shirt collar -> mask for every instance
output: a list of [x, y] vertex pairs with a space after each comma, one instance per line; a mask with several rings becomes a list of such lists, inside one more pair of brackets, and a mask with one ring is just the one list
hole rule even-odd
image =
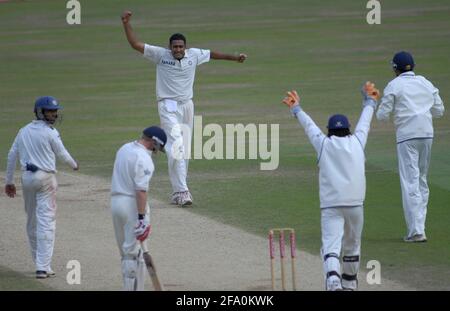
[[45, 121], [43, 120], [32, 120], [32, 123], [38, 125], [42, 125], [47, 126], [51, 128], [53, 128], [53, 126]]
[[151, 151], [149, 150], [143, 145], [136, 140], [133, 142], [138, 148], [141, 148], [145, 150], [148, 154], [151, 154]]
[[408, 71], [406, 72], [402, 73], [398, 76], [415, 76], [415, 73], [412, 71]]

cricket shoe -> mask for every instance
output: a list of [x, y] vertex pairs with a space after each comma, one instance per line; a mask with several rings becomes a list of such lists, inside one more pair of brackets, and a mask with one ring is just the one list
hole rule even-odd
[[50, 269], [46, 271], [47, 275], [48, 278], [52, 278], [56, 276], [56, 274], [50, 267]]
[[182, 207], [192, 205], [193, 201], [192, 195], [191, 195], [189, 191], [183, 191], [185, 192], [181, 192], [180, 195], [179, 199], [178, 204], [182, 206]]
[[411, 243], [416, 243], [427, 242], [427, 239], [425, 234], [416, 234], [410, 237], [404, 237], [404, 242]]
[[39, 279], [43, 279], [48, 278], [48, 275], [46, 271], [41, 270], [37, 270], [36, 273], [36, 278]]
[[326, 290], [329, 291], [341, 291], [343, 290], [342, 286], [341, 281], [338, 277], [334, 276], [330, 276], [326, 281]]
[[173, 205], [177, 205], [179, 204], [180, 196], [181, 192], [174, 192], [172, 195], [171, 202], [169, 203]]
[[358, 288], [358, 284], [357, 280], [353, 280], [349, 281], [344, 279], [342, 279], [342, 289], [345, 291], [356, 291]]

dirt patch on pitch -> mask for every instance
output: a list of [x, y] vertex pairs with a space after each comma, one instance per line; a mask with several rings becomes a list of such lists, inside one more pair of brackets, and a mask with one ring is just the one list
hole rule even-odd
[[[196, 290], [270, 290], [270, 271], [267, 240], [262, 237], [253, 235], [241, 230], [192, 213], [187, 209], [177, 208], [159, 201], [151, 200], [152, 211], [151, 216], [153, 231], [148, 244], [159, 270], [160, 277], [167, 290], [191, 291]], [[57, 231], [53, 261], [53, 268], [58, 275], [54, 278], [40, 281], [56, 289], [67, 290], [121, 290], [120, 259], [114, 236], [109, 206], [109, 180], [77, 174], [60, 172], [57, 177], [61, 186], [58, 193]], [[10, 200], [2, 192], [0, 203], [0, 265], [21, 273], [31, 280], [34, 276], [34, 266], [31, 260], [25, 230], [25, 216], [20, 186], [18, 189], [18, 197]], [[297, 279], [298, 290], [323, 290], [322, 267], [319, 257], [298, 250]], [[361, 290], [404, 290], [413, 289], [383, 278], [381, 285], [369, 286], [365, 281], [365, 271], [360, 276]], [[81, 265], [81, 285], [69, 285], [65, 279], [69, 270], [66, 266], [70, 260], [77, 260]], [[146, 289], [152, 289], [151, 283], [147, 280]]]

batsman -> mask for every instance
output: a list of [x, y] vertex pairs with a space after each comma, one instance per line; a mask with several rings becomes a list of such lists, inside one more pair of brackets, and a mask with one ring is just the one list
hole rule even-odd
[[[363, 227], [363, 204], [365, 197], [366, 186], [364, 149], [366, 144], [371, 121], [380, 95], [374, 84], [369, 82], [362, 87], [363, 103], [363, 109], [353, 135], [350, 130], [350, 124], [346, 116], [337, 114], [330, 117], [328, 123], [328, 135], [324, 134], [309, 116], [300, 106], [300, 98], [296, 91], [289, 92], [282, 102], [289, 106], [292, 114], [299, 122], [317, 153], [317, 160], [319, 168], [319, 182], [321, 217], [322, 246], [321, 253], [323, 264], [326, 290], [356, 290], [358, 285], [357, 277], [360, 261], [361, 236]], [[343, 270], [341, 274], [341, 265], [340, 261], [341, 253], [343, 257]]]
[[144, 129], [139, 140], [127, 143], [120, 148], [116, 155], [113, 172], [111, 190], [111, 210], [116, 240], [120, 252], [124, 291], [140, 291], [144, 289], [145, 271], [146, 265], [144, 252], [146, 252], [145, 241], [151, 232], [150, 217], [150, 210], [147, 197], [148, 187], [155, 168], [150, 152], [155, 153], [159, 151], [164, 151], [164, 147], [167, 141], [166, 135], [162, 129], [156, 126]]
[[60, 159], [74, 170], [78, 170], [79, 166], [66, 149], [57, 130], [54, 126], [59, 117], [58, 112], [62, 108], [57, 99], [51, 96], [44, 96], [37, 99], [34, 106], [35, 120], [20, 129], [9, 152], [6, 177], [5, 193], [13, 199], [16, 195], [16, 188], [14, 182], [14, 173], [18, 157], [22, 173], [21, 178], [25, 210], [27, 217], [27, 232], [33, 260], [36, 267], [36, 278], [43, 279], [55, 276], [55, 272], [51, 269], [51, 264], [54, 247], [56, 227], [56, 195], [58, 186], [56, 176], [56, 159]]

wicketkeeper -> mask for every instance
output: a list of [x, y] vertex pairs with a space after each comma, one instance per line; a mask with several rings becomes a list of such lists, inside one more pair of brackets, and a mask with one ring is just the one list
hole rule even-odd
[[[365, 197], [366, 186], [365, 171], [365, 158], [364, 151], [372, 117], [379, 98], [379, 92], [372, 83], [368, 82], [362, 87], [363, 101], [363, 110], [353, 135], [350, 130], [350, 125], [346, 116], [337, 114], [330, 117], [328, 123], [328, 135], [324, 134], [309, 116], [304, 112], [299, 103], [300, 99], [296, 91], [290, 91], [282, 102], [289, 106], [292, 114], [300, 123], [317, 153], [319, 170], [322, 244], [321, 252], [325, 277], [326, 290], [356, 290], [358, 285], [357, 274], [359, 270], [361, 237], [363, 225], [363, 204]], [[341, 275], [340, 257], [342, 253], [343, 259], [343, 267]]]

